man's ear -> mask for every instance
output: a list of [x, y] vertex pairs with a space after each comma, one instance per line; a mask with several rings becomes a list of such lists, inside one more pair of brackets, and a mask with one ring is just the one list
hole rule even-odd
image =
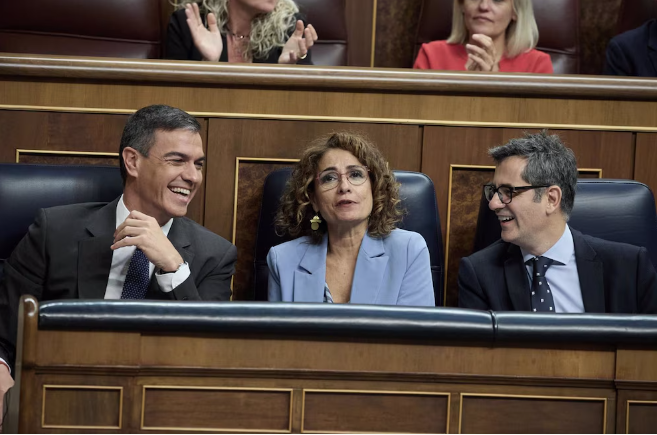
[[553, 185], [546, 188], [545, 194], [547, 198], [547, 213], [550, 214], [561, 210], [562, 192], [560, 186]]
[[136, 149], [129, 147], [125, 147], [122, 152], [122, 156], [126, 170], [127, 174], [133, 178], [137, 178], [140, 164], [140, 159], [141, 155]]

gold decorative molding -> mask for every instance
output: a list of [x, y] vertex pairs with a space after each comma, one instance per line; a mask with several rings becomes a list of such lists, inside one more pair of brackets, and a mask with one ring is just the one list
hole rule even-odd
[[[215, 432], [219, 431], [233, 433], [292, 433], [292, 415], [294, 392], [292, 388], [263, 388], [241, 387], [213, 387], [170, 385], [142, 385], [142, 398], [140, 424], [140, 430], [159, 431], [204, 432]], [[274, 430], [265, 428], [261, 429], [212, 428], [184, 427], [148, 427], [144, 426], [145, 403], [146, 393], [146, 389], [184, 390], [199, 390], [222, 391], [245, 391], [289, 393], [288, 428], [288, 430]]]
[[530, 395], [499, 394], [477, 393], [460, 393], [458, 429], [458, 433], [461, 434], [462, 425], [463, 403], [463, 399], [467, 397], [487, 397], [513, 399], [513, 398], [535, 400], [533, 399], [551, 400], [574, 401], [596, 401], [603, 402], [604, 406], [603, 411], [603, 419], [602, 424], [603, 430], [602, 434], [606, 434], [607, 411], [608, 405], [608, 401], [606, 397], [587, 397], [565, 396]]
[[[350, 394], [368, 394], [391, 395], [397, 395], [432, 396], [443, 396], [447, 398], [446, 423], [446, 433], [449, 433], [451, 398], [451, 393], [441, 392], [409, 391], [374, 390], [364, 390], [324, 389], [302, 389], [302, 396], [301, 425], [300, 433], [330, 433], [334, 434], [361, 433], [382, 433], [380, 432], [366, 432], [344, 431], [310, 431], [304, 430], [305, 418], [306, 393]], [[393, 433], [397, 432], [389, 432]]]
[[[123, 387], [117, 386], [104, 386], [82, 385], [48, 385], [44, 384], [42, 391], [42, 406], [41, 427], [44, 429], [72, 429], [79, 430], [84, 429], [113, 430], [122, 428], [123, 395]], [[119, 422], [118, 426], [95, 426], [73, 425], [45, 425], [46, 395], [48, 389], [54, 390], [57, 389], [75, 389], [98, 390], [118, 390], [120, 394], [119, 399]]]
[[626, 416], [625, 433], [629, 435], [630, 413], [630, 404], [634, 403], [639, 404], [648, 404], [657, 405], [657, 401], [637, 400], [627, 400], [626, 407]]
[[373, 0], [372, 21], [372, 27], [371, 48], [371, 52], [370, 67], [373, 68], [375, 67], [375, 58], [376, 36], [377, 12], [377, 4], [378, 6], [377, 0]]
[[[639, 132], [650, 133], [657, 133], [657, 126], [653, 127], [605, 125], [530, 123], [494, 122], [459, 120], [442, 120], [398, 118], [348, 117], [335, 116], [271, 114], [220, 112], [211, 112], [189, 111], [190, 115], [203, 118], [248, 119], [299, 121], [368, 123], [391, 124], [403, 124], [429, 126], [476, 127], [529, 129], [547, 129], [597, 131]], [[0, 104], [0, 110], [33, 111], [76, 113], [117, 114], [133, 114], [137, 109], [88, 108], [80, 107], [52, 106], [16, 105], [8, 105]]]

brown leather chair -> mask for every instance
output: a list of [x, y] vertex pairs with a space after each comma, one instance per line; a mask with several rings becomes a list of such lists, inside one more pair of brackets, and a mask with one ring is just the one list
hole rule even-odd
[[[579, 0], [533, 0], [533, 6], [540, 37], [537, 49], [550, 54], [555, 74], [574, 74], [579, 73]], [[424, 0], [418, 30], [415, 53], [419, 50], [420, 44], [435, 40], [443, 40], [448, 38], [451, 32], [453, 0]]]
[[0, 9], [0, 52], [87, 56], [97, 56], [139, 58], [159, 58], [161, 54], [160, 0], [66, 0], [62, 1], [46, 0], [14, 1], [4, 0]]
[[346, 7], [345, 0], [295, 0], [301, 13], [305, 18], [307, 22], [313, 25], [318, 33], [319, 39], [312, 49], [312, 60], [315, 65], [338, 66], [343, 66], [348, 64], [348, 41], [346, 15]]
[[640, 26], [650, 19], [657, 18], [657, 0], [622, 0], [617, 25], [617, 33], [619, 34], [636, 28]]

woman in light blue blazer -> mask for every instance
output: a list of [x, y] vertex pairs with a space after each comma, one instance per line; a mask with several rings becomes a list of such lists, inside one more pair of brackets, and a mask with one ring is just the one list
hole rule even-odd
[[270, 301], [346, 303], [417, 306], [434, 306], [435, 302], [428, 249], [422, 236], [416, 233], [394, 228], [402, 215], [399, 205], [398, 184], [379, 150], [363, 137], [349, 133], [336, 133], [317, 141], [306, 150], [288, 182], [276, 220], [276, 228], [281, 234], [286, 232], [297, 239], [271, 248], [267, 260], [270, 272], [268, 293]]

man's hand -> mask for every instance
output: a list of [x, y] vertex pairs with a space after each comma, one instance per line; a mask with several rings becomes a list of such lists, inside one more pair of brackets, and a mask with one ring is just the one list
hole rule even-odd
[[468, 54], [468, 60], [465, 67], [469, 71], [474, 71], [499, 72], [499, 60], [498, 62], [495, 46], [491, 38], [482, 34], [473, 34], [472, 39], [478, 44], [466, 44], [466, 50]]
[[4, 363], [0, 363], [0, 432], [2, 431], [2, 427], [3, 419], [4, 415], [5, 405], [4, 401], [6, 392], [13, 387], [14, 383], [8, 368]]
[[296, 64], [298, 60], [305, 58], [309, 49], [313, 46], [318, 37], [314, 27], [310, 24], [304, 29], [303, 21], [299, 20], [298, 19], [294, 33], [290, 37], [284, 46], [281, 54], [278, 60], [278, 64]]
[[208, 28], [205, 27], [202, 21], [197, 3], [193, 2], [185, 6], [185, 12], [187, 19], [187, 23], [189, 27], [193, 40], [195, 46], [201, 54], [204, 61], [219, 61], [223, 48], [223, 44], [221, 34], [218, 28], [216, 17], [213, 13], [208, 13], [207, 18]]
[[135, 246], [142, 250], [151, 263], [164, 272], [175, 272], [184, 260], [163, 232], [157, 221], [153, 218], [138, 211], [133, 210], [128, 217], [116, 230], [114, 234], [114, 243], [110, 249], [115, 250], [127, 246]]

